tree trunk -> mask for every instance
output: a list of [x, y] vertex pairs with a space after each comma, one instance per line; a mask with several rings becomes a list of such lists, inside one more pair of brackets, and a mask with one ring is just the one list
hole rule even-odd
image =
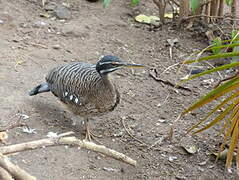
[[189, 0], [181, 0], [180, 3], [180, 12], [179, 17], [180, 15], [180, 21], [184, 19], [183, 18], [188, 16], [189, 14]]
[[217, 14], [218, 10], [218, 3], [219, 5], [218, 1], [220, 0], [212, 0], [211, 5], [210, 16], [217, 16], [218, 12]]
[[223, 14], [224, 8], [224, 0], [220, 0], [219, 5], [219, 11], [218, 15], [221, 16], [223, 16], [224, 12]]
[[232, 2], [231, 11], [232, 18], [236, 18], [237, 16], [237, 0], [233, 0]]
[[[201, 4], [200, 4], [196, 10], [195, 13], [195, 15], [199, 15], [202, 14], [203, 5], [202, 7]], [[192, 28], [193, 24], [194, 24], [195, 18], [191, 18], [187, 27], [185, 28], [188, 29]]]
[[210, 18], [207, 16], [210, 16], [211, 12], [210, 14], [211, 7], [211, 3], [207, 3], [209, 4], [206, 4], [206, 8], [205, 12], [207, 17], [205, 17], [208, 24], [210, 22]]

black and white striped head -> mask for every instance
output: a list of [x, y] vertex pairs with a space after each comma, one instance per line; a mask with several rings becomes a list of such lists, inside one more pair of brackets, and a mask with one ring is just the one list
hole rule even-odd
[[144, 65], [140, 64], [134, 64], [128, 63], [123, 61], [117, 57], [112, 55], [106, 55], [101, 58], [96, 65], [96, 70], [97, 70], [99, 74], [104, 75], [115, 71], [122, 68], [141, 68], [145, 67]]

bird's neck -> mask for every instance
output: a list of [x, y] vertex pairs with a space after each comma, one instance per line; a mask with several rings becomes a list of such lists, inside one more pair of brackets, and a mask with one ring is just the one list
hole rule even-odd
[[106, 75], [102, 75], [102, 82], [107, 86], [112, 86], [111, 79], [110, 81], [111, 77], [109, 74], [104, 74]]

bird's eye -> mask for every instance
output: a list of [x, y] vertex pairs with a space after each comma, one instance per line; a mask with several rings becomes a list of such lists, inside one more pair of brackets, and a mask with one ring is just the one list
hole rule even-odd
[[119, 64], [115, 62], [110, 63], [113, 65], [111, 66], [117, 66]]

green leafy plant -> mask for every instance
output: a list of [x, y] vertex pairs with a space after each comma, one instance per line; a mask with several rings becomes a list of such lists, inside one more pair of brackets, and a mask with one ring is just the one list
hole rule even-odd
[[200, 4], [200, 0], [191, 0], [191, 2], [190, 3], [192, 12], [195, 13]]
[[[103, 0], [103, 7], [106, 8], [108, 7], [111, 1], [112, 0]], [[138, 5], [140, 1], [141, 0], [132, 0], [130, 1], [132, 6]]]
[[[222, 45], [222, 41], [220, 37], [215, 37], [217, 38], [213, 39], [212, 43], [214, 47], [217, 47]], [[215, 55], [220, 53], [221, 52], [221, 48], [216, 48], [218, 49], [212, 49], [213, 54], [215, 54]]]
[[[222, 152], [228, 142], [229, 148], [227, 154], [226, 167], [230, 168], [232, 164], [234, 153], [236, 151], [237, 172], [239, 173], [239, 109], [239, 72], [234, 76], [233, 76], [223, 83], [202, 97], [196, 102], [188, 108], [182, 112], [181, 116], [185, 115], [190, 112], [216, 100], [220, 103], [207, 113], [205, 117], [187, 131], [190, 132], [194, 130], [193, 134], [201, 132], [217, 124], [221, 124], [221, 130], [219, 133], [223, 135], [224, 139], [222, 144], [220, 148], [220, 152]], [[210, 61], [225, 57], [236, 58], [236, 61], [232, 61], [231, 63], [210, 69], [198, 74], [194, 75], [183, 81], [187, 81], [204, 75], [223, 70], [233, 68], [238, 68], [239, 64], [239, 35], [238, 31], [232, 33], [232, 39], [228, 41], [221, 41], [221, 43], [215, 43], [206, 49], [216, 53], [212, 55], [191, 60], [184, 61], [185, 65], [186, 64], [204, 61]], [[233, 52], [227, 52], [228, 49], [233, 49]], [[218, 114], [219, 109], [221, 112]], [[225, 49], [225, 52], [221, 51]], [[209, 123], [205, 122], [209, 121]]]
[[131, 5], [134, 6], [138, 5], [140, 1], [141, 0], [131, 0]]
[[229, 6], [231, 6], [232, 2], [232, 0], [225, 0], [226, 4]]
[[103, 7], [106, 8], [108, 7], [111, 1], [112, 0], [103, 0]]

